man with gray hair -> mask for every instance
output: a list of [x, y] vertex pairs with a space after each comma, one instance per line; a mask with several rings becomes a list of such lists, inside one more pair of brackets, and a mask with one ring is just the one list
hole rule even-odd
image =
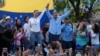
[[63, 52], [61, 43], [59, 41], [59, 37], [61, 34], [61, 22], [64, 18], [69, 16], [71, 12], [70, 10], [67, 10], [65, 14], [61, 16], [58, 16], [58, 13], [56, 12], [53, 13], [53, 16], [51, 15], [48, 9], [49, 7], [49, 3], [46, 8], [46, 13], [47, 15], [50, 20], [49, 33], [49, 43], [54, 45], [54, 47], [58, 48], [58, 53], [59, 51], [61, 55]]

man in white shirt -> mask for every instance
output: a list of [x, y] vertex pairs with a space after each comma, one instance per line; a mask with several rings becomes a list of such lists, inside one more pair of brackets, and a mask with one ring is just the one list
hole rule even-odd
[[45, 9], [39, 16], [39, 11], [38, 10], [34, 10], [33, 15], [33, 17], [29, 19], [29, 24], [30, 28], [29, 26], [30, 30], [30, 44], [32, 48], [35, 44], [36, 41], [37, 43], [39, 48], [42, 44], [42, 35], [40, 27], [40, 21], [45, 11]]

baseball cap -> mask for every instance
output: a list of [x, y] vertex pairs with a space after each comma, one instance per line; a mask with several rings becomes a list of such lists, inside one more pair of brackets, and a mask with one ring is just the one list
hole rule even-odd
[[11, 17], [9, 16], [7, 16], [6, 19], [11, 19]]

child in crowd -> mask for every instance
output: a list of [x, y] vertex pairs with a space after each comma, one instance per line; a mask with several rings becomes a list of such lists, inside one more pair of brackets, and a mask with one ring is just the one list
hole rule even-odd
[[17, 54], [15, 55], [19, 55], [17, 56], [21, 55], [21, 48], [20, 50], [21, 44], [21, 40], [24, 36], [24, 33], [22, 28], [18, 29], [20, 30], [16, 30], [14, 36], [15, 34], [14, 39], [15, 39], [14, 42], [15, 46], [15, 50]]

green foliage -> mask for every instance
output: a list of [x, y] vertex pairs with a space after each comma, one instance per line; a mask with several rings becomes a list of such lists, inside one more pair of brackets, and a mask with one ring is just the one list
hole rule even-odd
[[72, 22], [76, 23], [74, 22], [78, 22], [77, 21], [75, 17], [75, 14], [74, 14], [70, 16], [70, 20], [71, 18]]
[[62, 2], [57, 0], [58, 1], [54, 1], [56, 2], [54, 3], [56, 11], [59, 12], [64, 9], [66, 5]]
[[4, 4], [4, 0], [0, 0], [0, 6], [3, 6]]
[[99, 9], [95, 9], [95, 12], [100, 12], [100, 7]]
[[[72, 19], [73, 22], [76, 22], [78, 19], [80, 19], [80, 17], [82, 17], [83, 15], [82, 9], [80, 8], [83, 7], [83, 6], [88, 5], [88, 2], [87, 2], [88, 0], [54, 0], [54, 5], [55, 5], [55, 8], [57, 12], [63, 11], [66, 6], [67, 8], [71, 9], [73, 7], [74, 10], [74, 13], [73, 13], [70, 18]], [[90, 7], [89, 9], [91, 13], [91, 11], [93, 7], [93, 5], [95, 3], [96, 0], [90, 0]], [[96, 9], [95, 11], [100, 11]], [[75, 4], [75, 3], [77, 3]], [[80, 7], [80, 6], [82, 6]]]
[[96, 0], [91, 0], [92, 5]]

